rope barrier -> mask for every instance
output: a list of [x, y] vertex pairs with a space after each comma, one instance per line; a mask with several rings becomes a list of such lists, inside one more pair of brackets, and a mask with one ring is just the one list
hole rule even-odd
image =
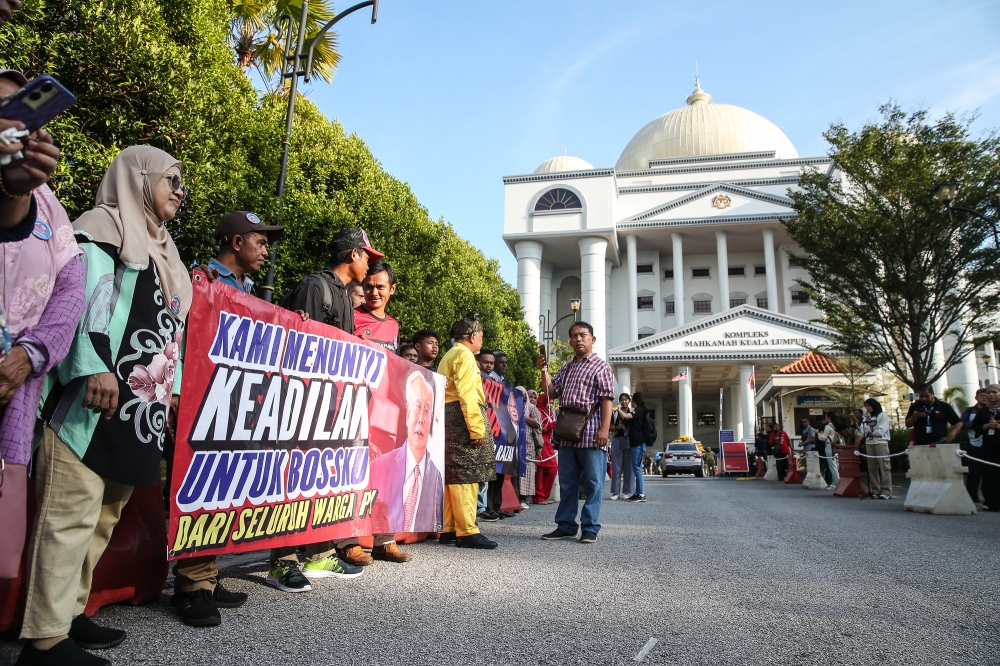
[[556, 458], [558, 454], [553, 454], [552, 456], [542, 459], [526, 459], [526, 462], [537, 463], [542, 463]]
[[775, 461], [785, 460], [788, 459], [789, 456], [785, 455], [787, 456], [779, 457], [775, 457]]
[[864, 454], [857, 450], [855, 450], [854, 455], [867, 458], [879, 459], [890, 458], [899, 456], [904, 455], [908, 455], [908, 450], [904, 450], [900, 452], [895, 454], [891, 454], [883, 456], [871, 455]]
[[959, 457], [963, 457], [983, 464], [989, 465], [1000, 468], [1000, 464], [984, 460], [971, 456], [965, 451], [958, 449], [956, 452]]

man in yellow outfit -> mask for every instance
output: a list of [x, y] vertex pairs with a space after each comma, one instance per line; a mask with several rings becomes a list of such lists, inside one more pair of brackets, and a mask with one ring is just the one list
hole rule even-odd
[[496, 479], [495, 448], [492, 435], [487, 426], [486, 401], [480, 372], [475, 355], [483, 347], [483, 327], [476, 314], [455, 323], [450, 331], [455, 343], [440, 362], [438, 372], [447, 378], [445, 396], [445, 457], [444, 532], [439, 539], [442, 544], [455, 543], [456, 547], [486, 549], [495, 549], [498, 544], [482, 535], [476, 523], [476, 514], [479, 483]]

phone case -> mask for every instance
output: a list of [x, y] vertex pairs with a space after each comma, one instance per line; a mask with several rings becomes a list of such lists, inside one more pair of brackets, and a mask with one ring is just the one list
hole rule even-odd
[[[21, 121], [29, 132], [34, 132], [72, 106], [76, 100], [75, 96], [51, 76], [46, 74], [35, 78], [0, 104], [0, 118]], [[39, 97], [48, 97], [37, 105], [32, 95]]]

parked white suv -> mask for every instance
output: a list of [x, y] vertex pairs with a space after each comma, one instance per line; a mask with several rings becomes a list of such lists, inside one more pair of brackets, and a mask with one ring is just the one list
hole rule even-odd
[[668, 443], [666, 450], [661, 457], [660, 464], [662, 475], [665, 478], [671, 474], [684, 473], [690, 473], [700, 478], [704, 476], [703, 457], [696, 444], [685, 442]]

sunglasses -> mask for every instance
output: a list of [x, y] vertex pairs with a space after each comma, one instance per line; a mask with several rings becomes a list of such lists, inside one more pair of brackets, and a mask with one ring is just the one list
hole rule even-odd
[[167, 173], [163, 174], [163, 178], [169, 178], [172, 191], [180, 191], [182, 194], [182, 198], [186, 197], [188, 193], [188, 188], [183, 182], [182, 178], [179, 174], [173, 173]]

